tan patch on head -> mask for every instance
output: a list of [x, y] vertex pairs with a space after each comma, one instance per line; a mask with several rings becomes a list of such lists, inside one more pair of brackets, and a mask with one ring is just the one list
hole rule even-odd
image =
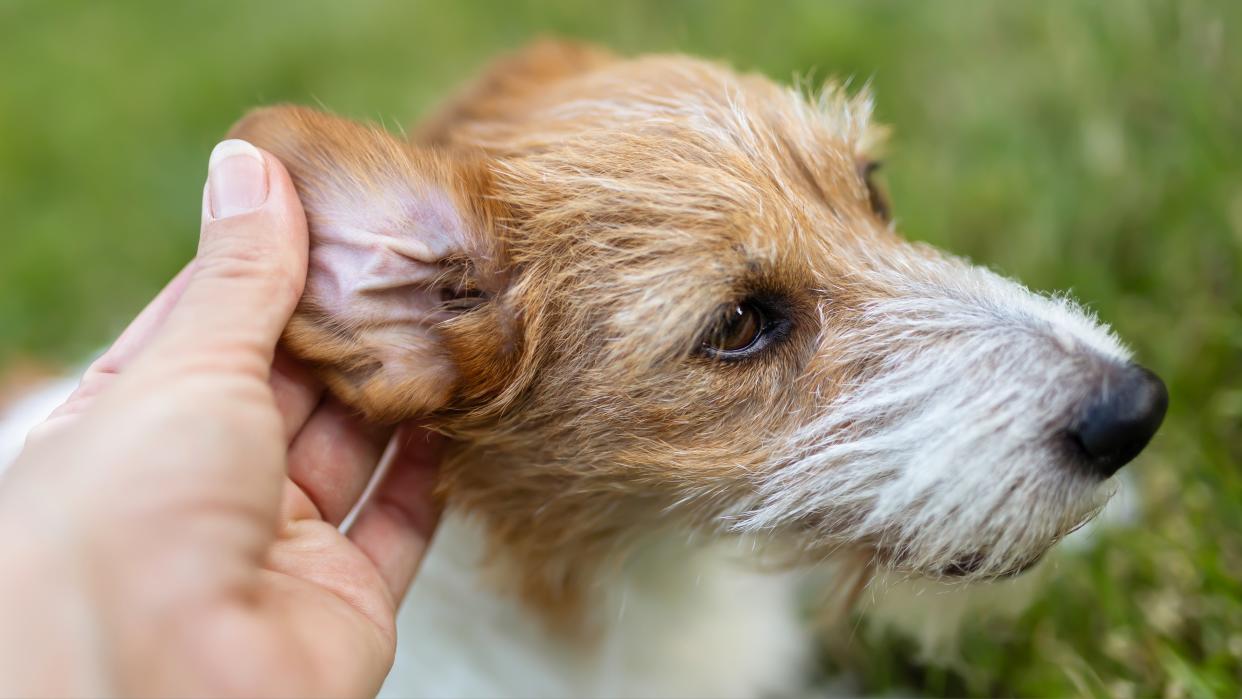
[[411, 137], [414, 142], [429, 146], [448, 145], [454, 131], [464, 124], [501, 119], [525, 107], [524, 101], [551, 85], [573, 76], [593, 70], [617, 59], [612, 53], [592, 45], [543, 38], [519, 51], [493, 61], [479, 77], [420, 123]]
[[[304, 111], [250, 117], [237, 130], [286, 161], [302, 193], [317, 245], [354, 229], [401, 240], [451, 239], [443, 254], [403, 253], [417, 298], [445, 286], [426, 271], [460, 259], [486, 293], [469, 309], [392, 319], [372, 295], [355, 295], [336, 307], [325, 285], [312, 283], [286, 338], [296, 352], [315, 363], [338, 395], [376, 419], [423, 416], [458, 442], [442, 471], [440, 491], [452, 504], [485, 518], [498, 549], [518, 568], [521, 592], [553, 617], [573, 618], [593, 570], [646, 533], [669, 523], [719, 528], [723, 509], [752, 492], [755, 480], [772, 467], [774, 448], [849, 372], [816, 354], [834, 327], [846, 325], [861, 293], [852, 276], [876, 251], [899, 244], [878, 211], [860, 167], [877, 132], [868, 127], [869, 102], [828, 88], [816, 101], [764, 79], [686, 57], [664, 56], [622, 61], [594, 48], [546, 43], [501, 61], [415, 133], [414, 145], [399, 144], [386, 134]], [[740, 302], [761, 306], [783, 334], [764, 352], [733, 364], [704, 357], [699, 345], [720, 316]], [[328, 265], [338, 275], [351, 270], [338, 259]]]
[[[868, 102], [828, 89], [817, 104], [757, 76], [739, 76], [716, 65], [680, 56], [599, 63], [588, 71], [565, 71], [538, 88], [507, 93], [501, 100], [437, 131], [436, 141], [456, 149], [485, 151], [495, 161], [496, 195], [512, 212], [501, 231], [516, 278], [502, 298], [521, 318], [523, 351], [507, 391], [445, 425], [462, 440], [461, 452], [442, 472], [445, 496], [487, 519], [499, 549], [521, 564], [524, 595], [552, 612], [570, 615], [594, 566], [648, 531], [670, 523], [708, 523], [722, 502], [748, 492], [752, 477], [769, 467], [773, 441], [790, 428], [790, 419], [832, 388], [841, 368], [814, 366], [826, 295], [833, 294], [843, 317], [853, 300], [847, 278], [859, 249], [897, 243], [871, 205], [872, 195], [858, 169], [875, 134], [866, 125]], [[762, 359], [729, 368], [695, 355], [703, 332], [729, 303], [753, 296], [769, 297], [791, 323], [791, 338]]]

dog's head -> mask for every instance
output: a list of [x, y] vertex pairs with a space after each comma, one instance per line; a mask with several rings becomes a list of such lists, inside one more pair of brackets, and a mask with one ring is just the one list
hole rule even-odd
[[1162, 419], [1167, 396], [1159, 379], [1135, 365], [1115, 337], [1069, 299], [1035, 294], [1006, 278], [895, 234], [883, 197], [870, 180], [877, 130], [869, 124], [870, 100], [829, 89], [813, 99], [767, 80], [680, 56], [618, 61], [591, 49], [544, 44], [502, 63], [406, 142], [383, 131], [291, 106], [258, 111], [234, 130], [283, 159], [299, 186], [313, 231], [308, 293], [288, 333], [289, 346], [314, 364], [340, 396], [377, 420], [428, 418], [461, 441], [442, 475], [445, 496], [485, 517], [498, 541], [517, 550], [534, 576], [561, 582], [582, 561], [669, 520], [715, 533], [764, 533], [819, 557], [840, 547], [861, 548], [892, 567], [937, 576], [991, 577], [1023, 569], [1098, 509], [1107, 477], [1142, 450]]

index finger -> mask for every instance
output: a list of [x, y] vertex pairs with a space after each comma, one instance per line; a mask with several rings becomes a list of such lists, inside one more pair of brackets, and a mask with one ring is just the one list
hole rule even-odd
[[192, 259], [181, 270], [134, 319], [108, 349], [87, 370], [86, 375], [105, 373], [119, 373], [146, 344], [162, 324], [183, 293], [194, 270], [197, 261]]
[[104, 353], [91, 363], [84, 373], [78, 386], [63, 403], [52, 412], [50, 418], [56, 418], [76, 412], [83, 402], [96, 395], [139, 354], [158, 330], [184, 292], [195, 266], [195, 260], [191, 260], [142, 310]]

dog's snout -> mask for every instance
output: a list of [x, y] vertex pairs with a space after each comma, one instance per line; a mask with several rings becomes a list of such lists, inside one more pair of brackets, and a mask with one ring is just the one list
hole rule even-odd
[[1086, 468], [1101, 478], [1108, 478], [1138, 455], [1148, 443], [1161, 424], [1167, 408], [1168, 398], [1167, 390], [1162, 380], [1149, 370], [1135, 364], [1129, 364], [1112, 370], [1069, 429], [1069, 436], [1085, 457]]

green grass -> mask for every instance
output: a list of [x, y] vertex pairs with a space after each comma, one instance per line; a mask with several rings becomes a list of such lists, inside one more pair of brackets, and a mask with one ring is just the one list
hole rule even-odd
[[193, 252], [206, 155], [232, 121], [251, 106], [277, 101], [317, 102], [353, 116], [406, 123], [494, 54], [541, 32], [595, 39], [627, 51], [678, 50], [713, 56], [784, 79], [811, 71], [872, 81], [881, 118], [896, 129], [885, 171], [905, 234], [973, 257], [1040, 289], [1071, 288], [1116, 329], [1169, 384], [1172, 401], [1167, 425], [1135, 468], [1144, 504], [1140, 522], [1108, 534], [1090, 554], [1063, 554], [1039, 602], [1016, 622], [980, 620], [972, 626], [952, 668], [925, 667], [914, 661], [903, 642], [860, 634], [852, 641], [868, 690], [988, 695], [1238, 696], [1242, 689], [1242, 150], [1242, 4], [1229, 2], [820, 3], [472, 3], [0, 3], [0, 366], [23, 356], [69, 363], [107, 340]]

